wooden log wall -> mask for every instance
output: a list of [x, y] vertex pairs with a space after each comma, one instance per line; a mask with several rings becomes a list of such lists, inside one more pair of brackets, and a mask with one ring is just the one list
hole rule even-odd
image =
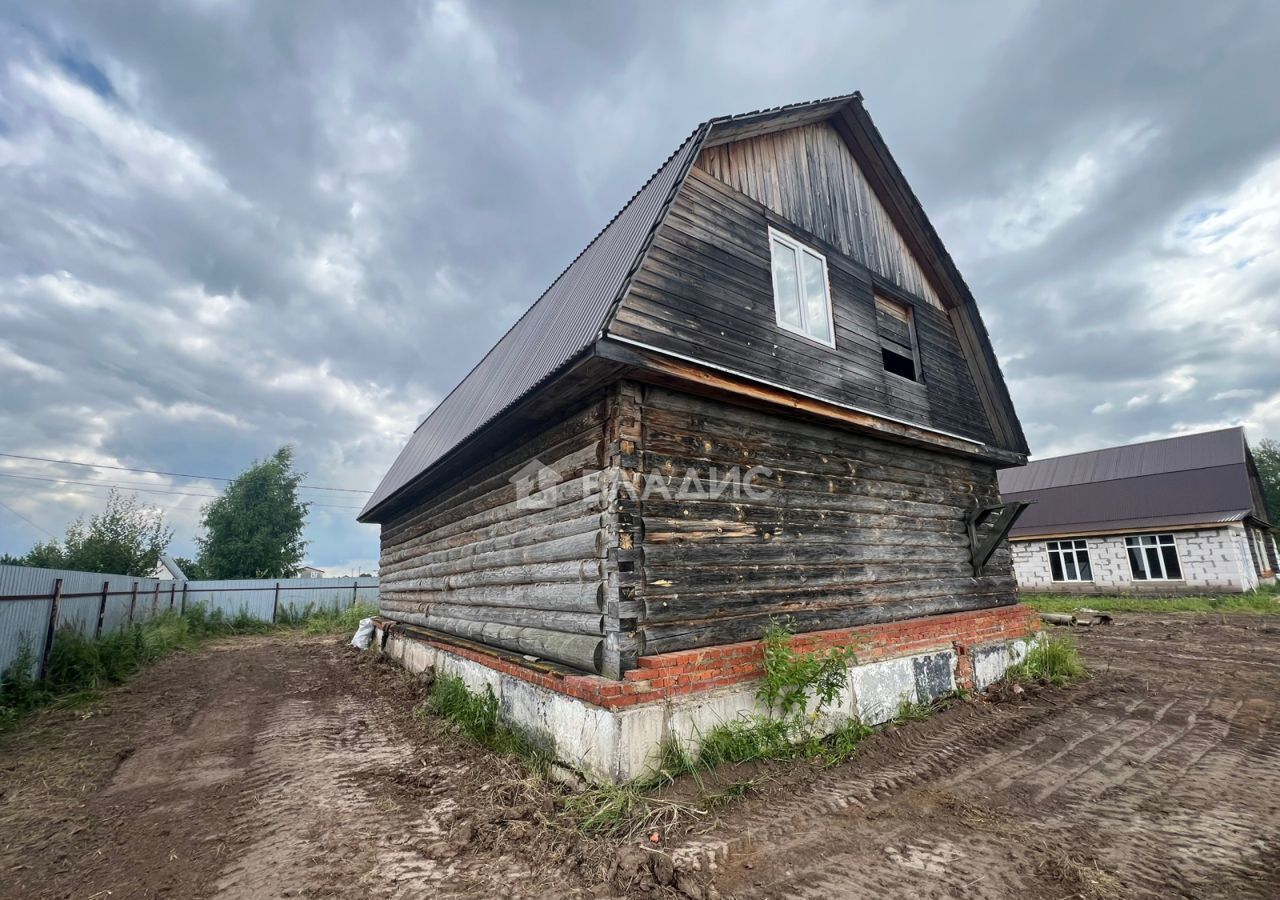
[[[821, 397], [986, 442], [993, 441], [993, 432], [950, 317], [935, 305], [886, 280], [836, 246], [783, 219], [757, 201], [697, 168], [692, 169], [609, 328], [612, 334]], [[776, 324], [768, 235], [770, 224], [782, 229], [826, 254], [836, 329], [835, 350], [784, 330]], [[922, 382], [914, 382], [885, 372], [877, 329], [874, 297], [877, 292], [912, 307]]]
[[[609, 424], [612, 419], [611, 394], [605, 394], [538, 433], [382, 526], [380, 611], [386, 616], [594, 672], [605, 670], [606, 594], [610, 580], [609, 548], [617, 544], [616, 527], [598, 474], [608, 461]], [[554, 472], [559, 483], [543, 493], [547, 508], [521, 508], [513, 479], [536, 459]]]
[[1014, 603], [1016, 598], [1008, 550], [996, 554], [983, 577], [972, 576], [964, 514], [977, 504], [997, 501], [998, 487], [993, 466], [646, 385], [637, 395], [640, 430], [636, 461], [646, 473], [665, 472], [680, 480], [691, 467], [705, 478], [713, 465], [721, 474], [733, 467], [767, 466], [769, 497], [667, 498], [652, 490], [643, 492], [631, 511], [643, 535], [634, 590], [644, 655], [757, 638], [773, 619], [789, 619], [798, 630], [819, 630]]
[[702, 170], [839, 248], [842, 252], [940, 309], [944, 306], [838, 131], [826, 121], [705, 148], [695, 164]]

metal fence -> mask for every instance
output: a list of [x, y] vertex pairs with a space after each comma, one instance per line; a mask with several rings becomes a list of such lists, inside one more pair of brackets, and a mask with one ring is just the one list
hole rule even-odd
[[377, 603], [379, 582], [376, 577], [348, 578], [249, 579], [182, 581], [16, 566], [0, 565], [0, 673], [7, 669], [26, 646], [34, 652], [33, 676], [40, 672], [58, 629], [69, 628], [86, 637], [94, 637], [153, 618], [168, 610], [182, 611], [196, 604], [230, 617], [243, 613], [263, 621], [277, 621], [283, 612], [297, 616], [309, 610], [341, 611], [358, 602]]

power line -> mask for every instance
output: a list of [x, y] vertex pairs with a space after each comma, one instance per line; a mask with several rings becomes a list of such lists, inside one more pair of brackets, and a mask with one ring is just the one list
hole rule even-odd
[[[209, 499], [218, 499], [220, 495], [216, 494], [173, 491], [155, 488], [135, 487], [109, 482], [89, 482], [12, 473], [0, 472], [0, 477], [30, 480], [67, 485], [78, 485], [96, 488], [122, 489], [128, 491], [132, 491]], [[363, 507], [308, 502], [309, 506], [326, 508], [358, 510]]]
[[[233, 478], [218, 476], [198, 475], [128, 467], [97, 463], [91, 463], [69, 460], [0, 452], [1, 457], [93, 468], [175, 477], [227, 482], [232, 482]], [[300, 486], [312, 490], [368, 494], [372, 494], [371, 490], [344, 488], [304, 484]]]
[[53, 539], [57, 539], [55, 535], [32, 521], [2, 501], [0, 501], [0, 507], [4, 508], [17, 517], [29, 525]]

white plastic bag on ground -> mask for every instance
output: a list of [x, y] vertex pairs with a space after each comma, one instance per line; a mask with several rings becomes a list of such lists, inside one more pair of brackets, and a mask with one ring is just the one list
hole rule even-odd
[[360, 621], [356, 632], [350, 644], [358, 649], [363, 650], [368, 648], [372, 640], [374, 632], [374, 622], [373, 618], [365, 618]]

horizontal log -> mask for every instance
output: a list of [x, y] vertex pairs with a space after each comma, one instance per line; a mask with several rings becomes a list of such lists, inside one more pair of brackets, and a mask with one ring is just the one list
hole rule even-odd
[[388, 613], [415, 613], [435, 617], [486, 624], [490, 623], [546, 629], [571, 634], [602, 636], [604, 632], [603, 615], [574, 612], [523, 609], [512, 607], [481, 606], [454, 604], [424, 603], [400, 600], [380, 600], [380, 609]]
[[598, 675], [603, 665], [603, 639], [584, 635], [567, 634], [545, 629], [466, 621], [427, 614], [401, 613], [387, 617], [426, 627], [496, 647], [553, 661]]
[[669, 566], [681, 570], [689, 566], [708, 567], [723, 565], [840, 564], [862, 564], [908, 560], [926, 562], [946, 562], [957, 558], [962, 551], [968, 557], [968, 543], [955, 541], [948, 544], [916, 542], [892, 544], [876, 541], [854, 544], [832, 540], [818, 544], [799, 541], [771, 540], [745, 544], [703, 543], [682, 543], [646, 544], [644, 550], [645, 572], [652, 573]]
[[798, 632], [854, 627], [926, 616], [1011, 605], [1017, 602], [1013, 591], [1002, 591], [984, 595], [934, 598], [833, 610], [803, 611], [782, 617], [775, 614], [752, 615], [690, 623], [645, 626], [644, 631], [644, 656], [708, 646], [760, 639], [771, 624], [781, 618], [789, 621], [792, 628]]
[[799, 585], [789, 589], [778, 588], [755, 591], [684, 593], [670, 598], [644, 597], [644, 623], [706, 620], [750, 614], [789, 614], [801, 611], [814, 611], [899, 602], [912, 602], [931, 597], [961, 596], [990, 593], [994, 590], [1014, 590], [1014, 585], [1010, 579], [993, 576], [977, 577], [912, 578], [891, 582], [877, 582], [840, 590], [821, 585]]
[[486, 569], [570, 561], [583, 561], [595, 558], [602, 558], [606, 555], [605, 536], [598, 530], [527, 546], [476, 554], [466, 557], [422, 565], [413, 564], [393, 568], [390, 573], [398, 578], [417, 578], [459, 575]]
[[429, 577], [394, 577], [381, 582], [381, 590], [449, 590], [494, 585], [522, 585], [549, 582], [587, 582], [595, 584], [605, 579], [603, 560], [570, 560], [561, 562], [527, 564]]
[[686, 570], [681, 572], [678, 580], [663, 579], [656, 572], [649, 577], [645, 586], [645, 596], [652, 599], [689, 595], [720, 593], [733, 596], [740, 591], [811, 589], [835, 589], [879, 583], [918, 580], [927, 578], [973, 576], [968, 556], [957, 554], [956, 559], [943, 562], [926, 563], [916, 559], [870, 563], [810, 563], [790, 565], [767, 565], [756, 563]]
[[546, 524], [529, 526], [519, 531], [452, 547], [438, 544], [406, 544], [394, 553], [383, 553], [381, 562], [382, 571], [392, 572], [402, 568], [463, 559], [485, 554], [520, 548], [590, 533], [598, 533], [605, 525], [603, 514], [596, 512], [589, 515]]
[[564, 474], [587, 463], [591, 452], [599, 452], [602, 446], [606, 409], [602, 399], [593, 402], [583, 411], [530, 436], [528, 441], [514, 445], [508, 452], [452, 484], [443, 486], [422, 503], [408, 509], [385, 525], [392, 539], [428, 520], [435, 520], [434, 528], [443, 522], [469, 515], [476, 511], [472, 504], [488, 495], [512, 487], [512, 479], [534, 458]]
[[381, 590], [380, 597], [423, 603], [440, 603], [444, 602], [590, 613], [604, 611], [604, 582], [582, 582], [578, 583], [543, 583], [502, 586], [484, 586], [447, 590]]
[[[384, 533], [384, 545], [391, 548], [424, 535], [431, 535], [436, 538], [472, 530], [477, 527], [496, 523], [512, 516], [531, 515], [538, 511], [532, 508], [522, 509], [517, 487], [514, 482], [506, 481], [464, 503], [452, 504], [448, 501], [431, 503], [414, 517], [414, 522]], [[590, 450], [576, 451], [591, 458], [591, 462], [562, 463], [559, 468], [550, 465], [559, 480], [542, 495], [552, 506], [565, 506], [595, 493], [595, 481], [590, 474], [602, 468], [598, 458], [600, 443], [596, 442]]]

